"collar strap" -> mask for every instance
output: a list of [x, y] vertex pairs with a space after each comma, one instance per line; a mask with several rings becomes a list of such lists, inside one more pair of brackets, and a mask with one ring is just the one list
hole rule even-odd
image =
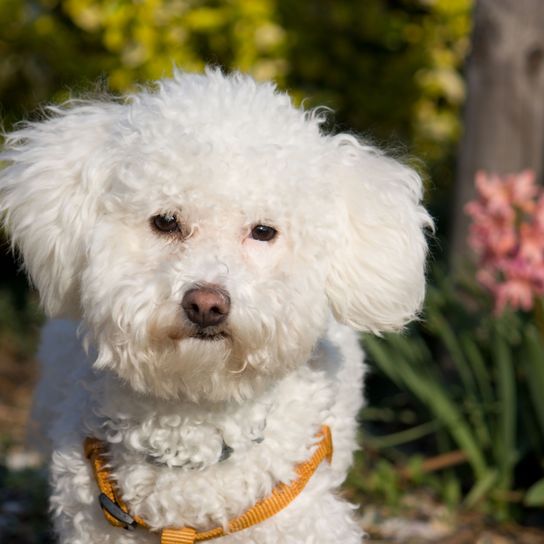
[[[161, 531], [161, 544], [191, 544], [216, 538], [251, 527], [271, 517], [286, 507], [304, 488], [323, 460], [332, 461], [333, 448], [330, 427], [323, 425], [317, 436], [319, 441], [310, 459], [296, 466], [296, 479], [289, 484], [279, 483], [268, 497], [260, 500], [243, 514], [229, 521], [226, 529], [219, 527], [206, 531], [198, 532], [191, 527], [175, 528], [166, 528]], [[107, 465], [107, 446], [101, 441], [94, 438], [86, 438], [84, 444], [85, 455], [90, 461], [94, 473], [95, 479], [100, 491], [99, 502], [107, 521], [114, 526], [132, 530], [139, 526], [151, 530], [148, 525], [140, 516], [131, 515], [126, 506], [119, 496]]]

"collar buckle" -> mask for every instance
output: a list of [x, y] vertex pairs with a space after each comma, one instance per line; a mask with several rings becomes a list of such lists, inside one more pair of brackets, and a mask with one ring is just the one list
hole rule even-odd
[[100, 493], [98, 497], [99, 503], [104, 512], [108, 514], [123, 526], [124, 529], [131, 531], [137, 527], [137, 523], [132, 516], [131, 516], [121, 508], [118, 504], [113, 501], [104, 493]]

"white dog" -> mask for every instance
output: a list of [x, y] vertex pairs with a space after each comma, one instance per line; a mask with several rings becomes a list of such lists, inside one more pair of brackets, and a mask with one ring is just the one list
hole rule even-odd
[[[348, 134], [329, 135], [320, 130], [325, 116], [297, 108], [271, 84], [257, 84], [249, 77], [208, 70], [205, 75], [178, 74], [124, 101], [77, 101], [50, 109], [50, 116], [7, 135], [0, 178], [1, 209], [7, 228], [49, 316], [67, 318], [47, 324], [41, 350], [45, 370], [38, 396], [38, 410], [51, 443], [52, 509], [61, 543], [171, 543], [199, 541], [212, 534], [225, 543], [357, 543], [363, 536], [349, 505], [338, 493], [356, 447], [356, 414], [362, 403], [362, 355], [355, 330], [375, 332], [398, 329], [417, 313], [424, 295], [425, 227], [431, 220], [421, 205], [422, 182], [415, 172]], [[334, 446], [332, 460], [326, 447], [327, 427]]]

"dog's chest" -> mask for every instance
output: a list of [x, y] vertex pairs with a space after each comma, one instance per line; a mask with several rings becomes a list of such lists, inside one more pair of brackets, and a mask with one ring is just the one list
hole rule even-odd
[[160, 469], [173, 469], [177, 472], [194, 471], [202, 471], [216, 464], [225, 462], [233, 456], [238, 457], [245, 455], [248, 450], [261, 442], [267, 423], [267, 416], [272, 407], [270, 403], [256, 403], [251, 410], [236, 410], [203, 414], [197, 412], [189, 406], [176, 411], [152, 411], [136, 420], [129, 418], [121, 420], [106, 419], [103, 426], [107, 441], [120, 446], [111, 448], [122, 458], [124, 463], [145, 463]]
[[[217, 411], [204, 411], [188, 406], [178, 412], [165, 410], [166, 406], [140, 406], [128, 416], [106, 419], [101, 424], [103, 436], [110, 445], [112, 472], [123, 498], [129, 505], [131, 511], [157, 527], [188, 524], [204, 530], [213, 525], [220, 525], [249, 508], [258, 500], [270, 493], [278, 481], [289, 481], [294, 475], [294, 466], [308, 457], [315, 433], [326, 417], [334, 395], [330, 383], [323, 374], [305, 370], [302, 380], [289, 378], [255, 401], [239, 406], [227, 406]], [[114, 403], [120, 400], [116, 395]]]

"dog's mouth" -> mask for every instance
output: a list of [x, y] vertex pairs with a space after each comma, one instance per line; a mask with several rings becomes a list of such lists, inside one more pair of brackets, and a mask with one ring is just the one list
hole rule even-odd
[[214, 331], [199, 330], [195, 334], [191, 335], [191, 338], [195, 338], [200, 340], [209, 341], [218, 341], [229, 338], [229, 336], [226, 332], [222, 331]]

